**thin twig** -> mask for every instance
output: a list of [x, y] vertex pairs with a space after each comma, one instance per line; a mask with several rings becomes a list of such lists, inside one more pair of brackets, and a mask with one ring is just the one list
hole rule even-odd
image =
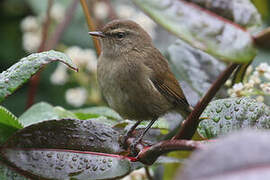
[[256, 45], [264, 48], [268, 48], [269, 50], [270, 46], [270, 27], [269, 27], [265, 29], [255, 36], [254, 35], [254, 40]]
[[[53, 4], [53, 0], [48, 0], [48, 3], [46, 13], [46, 18], [44, 24], [43, 22], [42, 31], [42, 38], [41, 43], [38, 49], [38, 52], [41, 52], [45, 50], [45, 46], [47, 41], [48, 34], [48, 30], [51, 22], [50, 14], [51, 8]], [[38, 86], [40, 77], [40, 72], [39, 72], [33, 76], [30, 80], [30, 83], [29, 88], [27, 101], [26, 108], [29, 108], [34, 102], [34, 101]]]
[[[39, 49], [39, 52], [45, 51], [47, 50], [54, 49], [58, 43], [63, 33], [67, 27], [70, 23], [77, 6], [79, 0], [74, 0], [67, 9], [65, 13], [65, 18], [62, 23], [61, 23], [57, 26], [55, 31], [53, 35], [51, 37], [49, 41], [47, 41], [48, 32], [48, 28], [50, 23], [46, 21], [44, 24], [44, 26], [46, 25], [45, 29], [47, 34], [42, 36], [46, 38], [46, 43], [44, 39], [44, 43], [43, 40]], [[33, 76], [30, 82], [30, 87], [28, 95], [27, 106], [28, 109], [34, 102], [35, 97], [36, 95], [40, 77], [40, 72], [42, 71], [40, 71], [34, 76]], [[52, 0], [51, 0], [47, 3], [49, 3], [46, 17], [49, 19], [49, 14], [52, 4]]]
[[196, 149], [200, 149], [202, 146], [202, 142], [198, 141], [186, 140], [165, 140], [167, 141], [162, 141], [158, 143], [148, 147], [146, 147], [141, 150], [136, 158], [137, 158], [137, 160], [145, 164], [149, 165], [153, 164], [160, 155], [173, 151], [177, 150], [186, 151], [191, 151]]
[[[87, 6], [86, 0], [80, 0], [81, 4], [82, 7], [85, 15], [88, 26], [89, 31], [96, 31], [96, 26]], [[97, 55], [99, 56], [101, 52], [100, 42], [99, 42], [97, 38], [93, 37], [93, 40]]]
[[62, 38], [63, 33], [66, 29], [70, 23], [71, 21], [78, 4], [79, 0], [73, 0], [73, 1], [66, 10], [64, 16], [65, 18], [62, 23], [61, 23], [57, 26], [55, 31], [51, 37], [50, 40], [46, 46], [46, 50], [54, 49], [60, 40], [61, 36]]
[[151, 176], [150, 171], [148, 166], [147, 166], [143, 169], [145, 169], [146, 175], [148, 179], [149, 180], [153, 180], [155, 179]]
[[203, 111], [222, 86], [230, 76], [234, 70], [238, 67], [239, 64], [233, 63], [231, 63], [218, 78], [212, 85], [205, 95], [197, 104], [194, 109], [183, 123], [180, 129], [176, 135], [172, 138], [173, 140], [178, 139], [191, 139], [195, 132], [199, 123], [199, 118]]
[[118, 18], [117, 13], [116, 13], [114, 8], [113, 7], [111, 3], [111, 0], [104, 0], [104, 1], [107, 5], [109, 8], [109, 16], [110, 20], [113, 20]]

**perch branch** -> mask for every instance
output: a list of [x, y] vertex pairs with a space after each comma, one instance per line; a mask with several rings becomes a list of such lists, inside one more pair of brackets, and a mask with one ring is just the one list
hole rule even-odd
[[205, 95], [197, 104], [194, 109], [183, 123], [177, 134], [172, 138], [173, 140], [180, 139], [191, 139], [195, 132], [199, 123], [199, 118], [203, 111], [206, 107], [208, 104], [216, 94], [221, 87], [226, 81], [230, 76], [234, 70], [238, 67], [239, 64], [233, 63], [231, 63], [223, 72], [218, 78], [212, 85]]
[[270, 27], [269, 27], [265, 29], [255, 36], [254, 35], [254, 40], [256, 45], [261, 47], [268, 48], [269, 50], [270, 46]]
[[137, 160], [145, 164], [149, 165], [153, 164], [160, 155], [173, 151], [178, 150], [182, 150], [189, 151], [202, 148], [202, 144], [200, 141], [184, 140], [165, 140], [167, 141], [162, 141], [158, 143], [148, 147], [146, 147], [140, 151], [137, 157], [136, 156]]

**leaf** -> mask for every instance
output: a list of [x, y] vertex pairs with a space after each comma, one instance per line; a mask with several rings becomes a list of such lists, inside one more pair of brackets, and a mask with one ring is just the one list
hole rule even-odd
[[131, 172], [137, 163], [131, 162], [131, 158], [127, 158], [127, 157], [109, 154], [87, 152], [85, 151], [64, 150], [54, 149], [23, 149], [9, 148], [5, 148], [1, 151], [4, 157], [12, 167], [25, 171], [23, 172], [34, 179], [82, 179], [80, 180], [89, 179], [100, 179], [116, 179], [124, 176]]
[[[201, 51], [190, 46], [186, 43], [180, 40], [178, 40], [168, 48], [169, 59], [172, 69], [176, 77], [181, 83], [183, 87], [185, 95], [187, 96], [187, 98], [192, 105], [196, 105], [196, 104], [200, 98], [208, 89], [221, 72], [225, 69], [225, 64], [219, 61], [213, 57]], [[182, 81], [188, 83], [189, 89], [185, 92], [185, 85]]]
[[25, 112], [19, 117], [19, 121], [25, 126], [29, 126], [29, 125], [47, 120], [55, 119], [68, 118], [76, 118], [76, 117], [73, 113], [68, 111], [61, 107], [54, 107], [51, 105], [45, 102], [41, 102], [32, 106]]
[[238, 24], [244, 27], [248, 27], [259, 26], [262, 24], [262, 21], [259, 13], [256, 8], [250, 1], [250, 0], [227, 1], [219, 0], [185, 0], [194, 3], [223, 17], [233, 21]]
[[6, 164], [22, 172], [33, 179], [110, 179], [122, 177], [138, 167], [143, 167], [143, 164], [138, 162], [132, 162], [136, 159], [122, 156], [116, 155], [123, 151], [119, 144], [120, 133], [107, 125], [88, 120], [63, 119], [61, 120], [51, 120], [31, 125], [16, 132], [0, 150], [0, 154], [4, 159]]
[[23, 127], [22, 126], [19, 122], [17, 118], [10, 112], [5, 108], [2, 106], [0, 106], [0, 144], [4, 143], [7, 139], [19, 129]]
[[119, 144], [120, 132], [113, 129], [110, 126], [90, 120], [63, 119], [61, 120], [53, 120], [45, 121], [35, 124], [30, 125], [25, 128], [18, 131], [13, 135], [5, 145], [5, 147], [14, 148], [12, 147], [21, 148], [38, 148], [61, 149], [67, 149], [89, 151], [107, 153], [111, 153], [115, 154], [123, 151]]
[[0, 162], [0, 179], [3, 180], [27, 180], [27, 178], [26, 178], [21, 175], [17, 173], [12, 169], [8, 167]]
[[245, 97], [243, 98], [234, 98], [222, 99], [211, 102], [207, 107], [201, 116], [201, 117], [205, 117], [209, 118], [201, 121], [198, 127], [199, 134], [205, 138], [211, 138], [237, 130], [244, 128], [269, 129], [270, 127], [270, 111], [269, 107], [250, 98]]
[[68, 66], [72, 69], [77, 71], [77, 68], [72, 63], [71, 59], [64, 54], [63, 53], [51, 50], [46, 52], [36, 53], [30, 55], [26, 57], [21, 59], [18, 63], [15, 64], [5, 71], [3, 71], [0, 75], [0, 102], [4, 100], [7, 96], [11, 94], [17, 89], [24, 83], [34, 74], [45, 65], [52, 62], [56, 61], [60, 61]]
[[78, 118], [83, 120], [87, 119], [94, 118], [101, 116], [104, 116], [111, 119], [118, 120], [122, 119], [118, 113], [111, 109], [107, 107], [103, 107], [101, 106], [99, 107], [93, 107], [81, 109], [79, 109], [72, 111], [77, 117]]
[[241, 63], [247, 63], [255, 57], [256, 53], [251, 35], [247, 32], [236, 25], [222, 18], [211, 13], [206, 10], [199, 7], [194, 4], [186, 2], [182, 0], [133, 0], [133, 2], [159, 24], [169, 31], [195, 47], [215, 56], [220, 59], [225, 61]]
[[231, 135], [218, 140], [216, 143], [209, 144], [207, 148], [203, 148], [202, 150], [194, 152], [189, 160], [185, 162], [185, 165], [175, 178], [175, 179], [196, 180], [222, 180], [243, 179], [247, 180], [270, 179], [270, 145], [269, 143], [270, 135], [268, 131], [263, 132], [263, 131], [246, 130], [244, 131], [238, 132]]

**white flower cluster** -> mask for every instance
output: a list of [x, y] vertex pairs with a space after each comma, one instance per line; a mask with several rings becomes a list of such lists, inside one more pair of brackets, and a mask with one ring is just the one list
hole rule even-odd
[[79, 107], [83, 105], [86, 102], [87, 98], [87, 90], [85, 88], [81, 87], [76, 87], [78, 88], [72, 88], [67, 90], [65, 96], [67, 103], [68, 103], [73, 106], [75, 107]]
[[[232, 97], [250, 96], [251, 95], [257, 96], [257, 100], [261, 102], [265, 101], [263, 96], [270, 95], [270, 66], [269, 64], [264, 62], [264, 63], [259, 64], [255, 69], [256, 70], [252, 72], [252, 68], [253, 67], [249, 66], [246, 73], [247, 78], [242, 82], [240, 83], [234, 84], [232, 88], [228, 89], [228, 94]], [[230, 80], [226, 82], [226, 85], [230, 85]]]
[[24, 18], [21, 23], [21, 28], [23, 32], [23, 47], [27, 52], [31, 53], [36, 52], [41, 42], [41, 32], [40, 23], [37, 17], [31, 16], [27, 16], [29, 17]]
[[86, 67], [87, 70], [91, 72], [96, 72], [97, 64], [97, 57], [95, 51], [92, 49], [81, 49], [80, 47], [76, 46], [72, 46], [65, 50], [65, 52], [72, 60], [77, 66], [82, 67]]
[[[42, 22], [44, 22], [45, 18], [45, 16], [41, 16], [41, 14], [39, 17], [33, 16], [28, 16], [23, 19], [21, 23], [21, 29], [23, 33], [23, 46], [24, 50], [30, 53], [37, 52], [39, 46], [40, 46], [42, 38], [42, 29], [41, 31], [42, 26]], [[57, 3], [54, 3], [51, 9], [50, 14], [50, 18], [52, 18], [55, 22], [59, 23], [59, 22], [63, 21], [64, 17], [64, 7], [61, 5]]]

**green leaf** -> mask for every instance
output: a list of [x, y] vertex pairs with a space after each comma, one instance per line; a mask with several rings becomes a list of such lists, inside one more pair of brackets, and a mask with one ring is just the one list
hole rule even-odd
[[63, 53], [51, 50], [46, 52], [32, 54], [22, 59], [17, 63], [12, 66], [8, 69], [0, 74], [0, 102], [4, 100], [7, 96], [11, 94], [30, 78], [33, 75], [46, 64], [56, 61], [59, 61], [65, 64], [74, 70], [78, 70], [77, 69], [74, 64], [73, 65], [71, 59], [64, 54]]
[[24, 127], [29, 125], [47, 120], [53, 119], [70, 118], [76, 118], [76, 117], [73, 113], [68, 111], [61, 107], [53, 107], [53, 106], [49, 104], [44, 102], [41, 102], [36, 104], [31, 107], [19, 117], [19, 122], [23, 124]]
[[23, 127], [22, 126], [19, 122], [17, 118], [10, 112], [5, 108], [2, 106], [0, 106], [0, 144], [2, 144], [4, 142], [13, 134], [19, 129]]
[[23, 176], [14, 171], [13, 169], [8, 167], [0, 162], [0, 179], [3, 180], [26, 180], [28, 179]]
[[269, 107], [262, 103], [257, 102], [253, 99], [245, 97], [243, 98], [234, 98], [222, 99], [211, 102], [207, 107], [201, 116], [208, 118], [201, 121], [198, 127], [199, 134], [205, 138], [211, 138], [237, 130], [244, 128], [269, 129], [270, 127], [270, 111]]
[[53, 120], [45, 121], [28, 126], [18, 131], [5, 143], [5, 147], [28, 148], [39, 148], [62, 149], [68, 149], [88, 151], [98, 152], [109, 153], [115, 154], [123, 151], [118, 141], [120, 137], [120, 130], [116, 131], [108, 125], [97, 122], [94, 120], [88, 120], [66, 119], [62, 119], [60, 120]]
[[94, 118], [102, 116], [104, 116], [111, 119], [117, 120], [122, 119], [118, 113], [111, 109], [107, 107], [103, 107], [102, 106], [98, 107], [93, 107], [81, 109], [79, 109], [72, 111], [78, 118], [83, 120], [87, 119]]
[[256, 56], [256, 51], [253, 44], [253, 40], [250, 34], [236, 25], [223, 19], [223, 18], [200, 8], [192, 3], [188, 3], [182, 0], [133, 0], [136, 5], [140, 8], [159, 24], [169, 31], [195, 47], [215, 56], [222, 60], [231, 62], [246, 63], [252, 60]]
[[29, 125], [47, 120], [54, 119], [58, 119], [58, 115], [54, 110], [53, 106], [50, 105], [50, 104], [43, 102], [42, 102], [34, 105], [25, 112], [19, 117], [19, 121], [25, 126], [29, 126]]
[[9, 139], [0, 150], [0, 154], [8, 165], [21, 171], [34, 179], [110, 179], [122, 177], [138, 167], [142, 167], [144, 164], [137, 162], [133, 162], [134, 158], [125, 157], [118, 154], [124, 151], [119, 143], [120, 133], [107, 125], [88, 120], [63, 119], [61, 120], [51, 120], [31, 125], [17, 132]]

